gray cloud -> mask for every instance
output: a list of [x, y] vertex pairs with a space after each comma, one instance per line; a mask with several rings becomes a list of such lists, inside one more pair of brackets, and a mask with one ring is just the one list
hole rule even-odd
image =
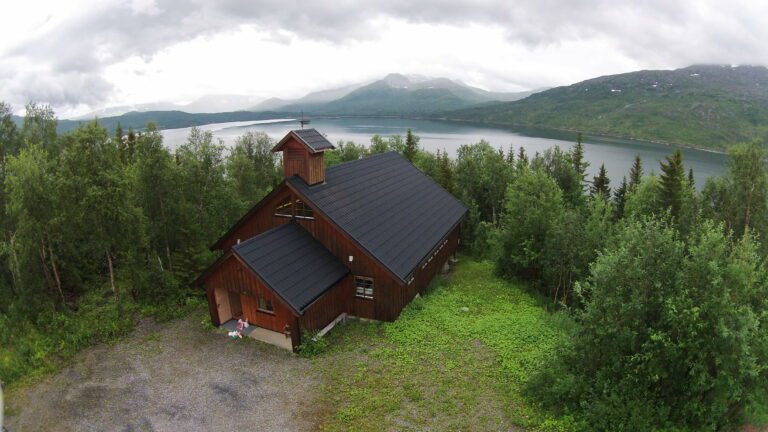
[[[761, 21], [767, 11], [763, 4], [732, 1], [726, 6], [717, 0], [680, 2], [664, 0], [520, 0], [516, 1], [486, 0], [459, 3], [454, 0], [430, 0], [415, 2], [411, 0], [311, 1], [262, 0], [245, 2], [236, 0], [212, 1], [160, 0], [156, 2], [118, 2], [94, 7], [46, 34], [23, 40], [0, 56], [0, 94], [15, 103], [31, 100], [45, 101], [55, 105], [98, 104], [106, 100], [114, 88], [101, 77], [104, 67], [134, 55], [148, 59], [164, 48], [179, 42], [214, 34], [243, 25], [274, 32], [276, 41], [285, 40], [284, 32], [288, 31], [300, 37], [338, 42], [375, 38], [377, 33], [372, 23], [378, 17], [394, 17], [414, 23], [461, 25], [475, 24], [502, 26], [509, 40], [534, 47], [574, 40], [603, 39], [640, 64], [649, 66], [681, 66], [693, 63], [768, 63], [767, 30]], [[34, 74], [18, 65], [34, 65]], [[584, 62], [599, 62], [600, 58], [589, 58]]]

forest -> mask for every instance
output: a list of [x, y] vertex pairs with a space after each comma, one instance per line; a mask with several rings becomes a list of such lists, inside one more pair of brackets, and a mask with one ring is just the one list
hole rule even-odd
[[[492, 262], [498, 276], [525, 282], [552, 313], [568, 314], [577, 324], [573, 337], [529, 383], [530, 397], [544, 408], [596, 430], [721, 430], [740, 425], [747, 411], [768, 403], [768, 274], [765, 267], [768, 224], [768, 154], [762, 142], [750, 142], [730, 148], [728, 172], [697, 189], [678, 149], [655, 167], [638, 157], [624, 177], [609, 179], [603, 166], [589, 179], [580, 135], [570, 149], [553, 148], [530, 156], [521, 148], [495, 148], [485, 141], [463, 145], [453, 159], [444, 151], [432, 153], [419, 148], [418, 137], [409, 131], [405, 136], [373, 136], [369, 144], [342, 142], [325, 159], [329, 166], [388, 151], [398, 151], [466, 204], [470, 211], [462, 231], [462, 253]], [[204, 302], [203, 293], [190, 283], [216, 256], [208, 248], [231, 224], [281, 180], [281, 167], [267, 134], [248, 132], [229, 149], [209, 132], [192, 129], [185, 144], [170, 152], [155, 125], [139, 130], [117, 128], [114, 135], [95, 121], [58, 135], [56, 116], [49, 107], [30, 104], [20, 127], [14, 123], [8, 105], [0, 105], [0, 352], [0, 381], [18, 384], [50, 371], [84, 347], [130, 332], [138, 316], [164, 320], [184, 315]]]

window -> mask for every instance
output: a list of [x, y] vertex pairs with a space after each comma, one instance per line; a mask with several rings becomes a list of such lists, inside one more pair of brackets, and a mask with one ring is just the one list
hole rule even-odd
[[274, 210], [274, 215], [281, 217], [292, 217], [292, 201], [290, 195], [275, 205]]
[[262, 312], [273, 313], [274, 311], [273, 305], [271, 300], [263, 297], [258, 297], [258, 310]]
[[309, 207], [302, 201], [297, 199], [295, 202], [296, 210], [296, 217], [298, 218], [313, 219], [313, 210]]
[[372, 278], [364, 277], [357, 277], [356, 275], [355, 280], [356, 291], [355, 293], [356, 297], [361, 298], [373, 300], [374, 298], [374, 282]]

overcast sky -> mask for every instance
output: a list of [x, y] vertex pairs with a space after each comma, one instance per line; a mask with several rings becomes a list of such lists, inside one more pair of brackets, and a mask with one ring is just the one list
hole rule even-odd
[[592, 77], [642, 69], [678, 68], [696, 63], [768, 64], [768, 1], [689, 0], [481, 0], [460, 3], [454, 0], [323, 0], [301, 1], [279, 0], [228, 1], [204, 0], [92, 0], [62, 1], [26, 0], [4, 4], [0, 22], [0, 98], [19, 111], [28, 100], [51, 104], [62, 118], [109, 106], [159, 101], [188, 102], [203, 94], [244, 94], [259, 99], [270, 97], [296, 98], [312, 91], [381, 77], [391, 71], [454, 78], [489, 90], [514, 91], [569, 84]]

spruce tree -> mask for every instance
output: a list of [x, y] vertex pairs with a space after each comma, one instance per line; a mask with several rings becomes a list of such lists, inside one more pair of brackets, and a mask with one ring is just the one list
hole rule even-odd
[[695, 187], [695, 182], [693, 170], [694, 169], [690, 168], [688, 174], [688, 182], [690, 187], [693, 188]]
[[403, 153], [403, 154], [409, 161], [413, 162], [418, 151], [418, 145], [419, 137], [413, 134], [410, 128], [407, 131], [405, 147]]
[[614, 198], [615, 215], [616, 219], [621, 219], [624, 215], [624, 209], [626, 201], [626, 196], [628, 189], [628, 185], [626, 177], [623, 177], [622, 181], [620, 185], [614, 192]]
[[629, 182], [628, 186], [629, 190], [633, 190], [640, 182], [643, 175], [642, 161], [639, 154], [636, 154], [633, 164], [630, 170], [629, 177]]
[[591, 192], [593, 196], [602, 196], [606, 200], [610, 199], [610, 194], [611, 190], [609, 185], [610, 183], [604, 164], [602, 164], [599, 171], [598, 175], [593, 178], [593, 182]]
[[513, 167], [515, 159], [513, 147], [514, 146], [510, 145], [507, 154], [506, 160], [507, 164], [511, 167]]
[[442, 154], [440, 154], [438, 149], [439, 176], [441, 186], [448, 191], [451, 192], [453, 191], [453, 169], [450, 158], [448, 156], [447, 151], [443, 150]]
[[519, 171], [523, 169], [528, 167], [529, 162], [528, 157], [525, 151], [524, 147], [521, 146], [519, 149], [517, 159], [517, 170]]
[[678, 148], [671, 156], [667, 156], [665, 162], [661, 162], [661, 173], [660, 177], [661, 189], [661, 201], [664, 208], [668, 208], [672, 216], [678, 218], [682, 204], [683, 183], [685, 180], [685, 172], [684, 170], [681, 151]]
[[580, 132], [577, 136], [577, 141], [571, 153], [571, 158], [573, 165], [574, 169], [578, 174], [580, 176], [580, 180], [583, 182], [586, 177], [586, 171], [589, 166], [588, 162], [584, 161], [584, 150], [582, 142], [582, 135]]

